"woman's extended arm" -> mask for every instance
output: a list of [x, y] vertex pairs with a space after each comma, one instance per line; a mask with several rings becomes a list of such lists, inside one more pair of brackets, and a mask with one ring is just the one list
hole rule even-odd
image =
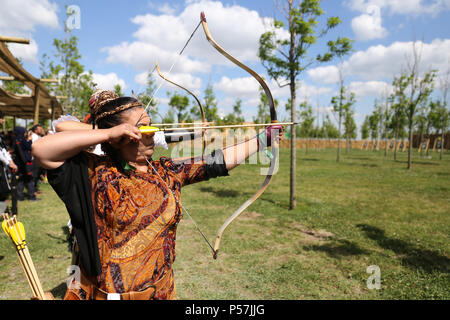
[[281, 139], [282, 135], [282, 127], [279, 125], [272, 125], [266, 128], [265, 134], [259, 134], [256, 136], [240, 143], [234, 144], [236, 145], [226, 147], [222, 149], [227, 170], [230, 170], [236, 167], [252, 155], [257, 152], [260, 148], [259, 144], [264, 140], [262, 143], [266, 146], [270, 146], [271, 140], [271, 134], [278, 134], [277, 139]]
[[32, 154], [43, 168], [48, 169], [54, 169], [62, 165], [64, 161], [74, 156], [90, 146], [106, 142], [109, 142], [119, 147], [125, 143], [129, 143], [129, 139], [141, 140], [141, 135], [137, 127], [125, 123], [109, 129], [83, 130], [60, 132], [52, 135], [48, 135], [36, 141], [32, 146]]
[[79, 130], [92, 130], [92, 125], [87, 123], [79, 122], [71, 120], [66, 120], [68, 121], [63, 121], [56, 124], [55, 127], [56, 132], [70, 131]]
[[255, 135], [255, 137], [249, 139], [240, 143], [234, 144], [236, 145], [226, 147], [222, 149], [227, 170], [230, 170], [236, 167], [244, 161], [249, 157], [258, 151], [258, 141]]

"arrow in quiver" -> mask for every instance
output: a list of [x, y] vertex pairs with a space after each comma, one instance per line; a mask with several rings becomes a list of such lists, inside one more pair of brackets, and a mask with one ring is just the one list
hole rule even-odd
[[40, 282], [34, 265], [29, 252], [26, 241], [25, 235], [25, 231], [24, 227], [22, 223], [18, 221], [16, 215], [11, 218], [6, 214], [2, 214], [3, 220], [2, 224], [2, 228], [11, 240], [16, 250], [22, 267], [24, 271], [26, 277], [34, 296], [35, 297], [40, 300], [45, 300], [45, 296], [44, 291]]

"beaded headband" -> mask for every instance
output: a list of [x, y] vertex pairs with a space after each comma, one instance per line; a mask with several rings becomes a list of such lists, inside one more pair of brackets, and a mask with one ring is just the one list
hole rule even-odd
[[89, 101], [90, 112], [92, 116], [93, 123], [93, 127], [95, 126], [95, 122], [107, 116], [135, 107], [139, 107], [143, 106], [140, 101], [136, 101], [125, 104], [120, 106], [113, 110], [101, 113], [99, 113], [100, 109], [106, 104], [119, 98], [119, 97], [115, 92], [107, 90], [97, 90], [91, 97]]

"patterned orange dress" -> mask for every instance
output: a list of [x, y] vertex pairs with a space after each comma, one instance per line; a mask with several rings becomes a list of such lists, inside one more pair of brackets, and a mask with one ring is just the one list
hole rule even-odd
[[149, 286], [163, 282], [154, 295], [153, 299], [177, 299], [172, 267], [175, 259], [175, 243], [177, 226], [182, 216], [181, 197], [181, 187], [204, 180], [205, 174], [205, 163], [176, 163], [170, 159], [164, 157], [157, 161], [151, 161], [153, 167], [157, 170], [159, 175], [154, 174], [150, 166], [147, 173], [135, 171], [120, 172], [108, 158], [90, 155], [88, 169], [91, 185], [91, 194], [97, 230], [97, 239], [102, 271], [97, 278], [97, 287], [108, 293], [120, 293], [143, 290]]

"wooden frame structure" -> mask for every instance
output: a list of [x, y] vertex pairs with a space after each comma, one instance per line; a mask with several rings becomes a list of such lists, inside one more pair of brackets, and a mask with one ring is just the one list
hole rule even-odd
[[38, 123], [40, 119], [49, 119], [53, 120], [62, 115], [63, 111], [57, 96], [52, 96], [44, 84], [44, 82], [54, 82], [58, 80], [54, 79], [40, 79], [33, 76], [23, 68], [10, 51], [5, 42], [12, 42], [25, 44], [29, 44], [29, 39], [15, 38], [0, 36], [0, 71], [10, 76], [1, 76], [0, 80], [5, 81], [14, 80], [23, 82], [31, 91], [31, 95], [24, 95], [14, 94], [6, 91], [0, 87], [0, 110], [7, 116], [16, 117], [26, 119], [33, 119], [34, 123]]

